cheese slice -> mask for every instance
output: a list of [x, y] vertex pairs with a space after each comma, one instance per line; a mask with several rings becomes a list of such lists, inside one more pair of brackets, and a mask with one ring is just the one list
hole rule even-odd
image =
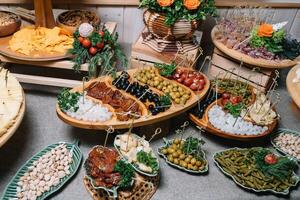
[[2, 69], [0, 73], [0, 137], [7, 132], [10, 127], [15, 123], [15, 120], [19, 113], [20, 108], [23, 101], [23, 92], [22, 88], [20, 84], [15, 77], [14, 77], [9, 73], [8, 72], [7, 85], [5, 80], [6, 70]]

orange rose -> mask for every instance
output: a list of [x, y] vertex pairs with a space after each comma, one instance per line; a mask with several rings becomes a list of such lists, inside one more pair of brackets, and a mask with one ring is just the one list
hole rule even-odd
[[157, 0], [157, 2], [161, 7], [165, 7], [170, 6], [173, 4], [174, 0]]
[[193, 10], [197, 9], [200, 5], [201, 4], [201, 0], [183, 0], [184, 6], [189, 10]]
[[270, 24], [263, 24], [259, 26], [257, 34], [259, 37], [272, 37], [273, 31], [273, 26]]

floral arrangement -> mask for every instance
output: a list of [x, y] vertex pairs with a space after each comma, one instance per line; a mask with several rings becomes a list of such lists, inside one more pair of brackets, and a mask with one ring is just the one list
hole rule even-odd
[[159, 13], [165, 16], [165, 24], [169, 26], [174, 25], [177, 20], [181, 19], [185, 19], [190, 21], [195, 20], [204, 20], [208, 15], [215, 16], [216, 14], [216, 8], [214, 2], [214, 0], [140, 0], [140, 4], [139, 7], [142, 8], [147, 8], [152, 11]]
[[100, 71], [100, 65], [102, 68], [102, 74], [110, 74], [114, 75], [116, 71], [115, 64], [119, 62], [126, 67], [128, 62], [118, 42], [118, 34], [112, 35], [109, 31], [105, 29], [99, 30], [99, 27], [94, 27], [88, 23], [84, 23], [79, 26], [78, 30], [73, 33], [74, 39], [73, 48], [68, 52], [75, 56], [73, 59], [74, 64], [73, 69], [78, 72], [80, 70], [81, 64], [88, 63], [88, 71], [90, 77], [95, 77], [100, 74], [96, 73]]

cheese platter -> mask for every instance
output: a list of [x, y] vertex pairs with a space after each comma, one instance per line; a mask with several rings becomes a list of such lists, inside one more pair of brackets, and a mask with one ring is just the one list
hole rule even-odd
[[[172, 117], [180, 114], [197, 104], [197, 102], [203, 98], [209, 89], [210, 83], [207, 77], [200, 72], [194, 72], [200, 75], [198, 77], [193, 75], [194, 79], [186, 85], [177, 82], [178, 78], [174, 80], [172, 76], [163, 77], [161, 74], [163, 70], [150, 66], [144, 66], [138, 69], [133, 69], [117, 73], [115, 78], [108, 75], [102, 76], [84, 83], [84, 87], [80, 86], [76, 87], [69, 91], [64, 91], [59, 97], [56, 109], [58, 117], [66, 123], [76, 127], [91, 129], [106, 129], [109, 125], [116, 129], [123, 129], [129, 127], [129, 120], [134, 120], [133, 126], [137, 127], [168, 119]], [[185, 85], [191, 86], [194, 80], [199, 84], [195, 91]], [[177, 74], [174, 67], [172, 73]], [[101, 107], [100, 111], [96, 108]], [[83, 94], [83, 87], [85, 92]]]

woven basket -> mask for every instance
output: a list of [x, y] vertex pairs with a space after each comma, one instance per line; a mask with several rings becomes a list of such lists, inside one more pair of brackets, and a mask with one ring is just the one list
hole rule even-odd
[[177, 20], [174, 25], [168, 27], [165, 23], [165, 16], [161, 14], [147, 10], [144, 13], [144, 22], [149, 32], [157, 38], [169, 41], [177, 41], [191, 39], [195, 30], [199, 27], [200, 23], [200, 22], [196, 20], [190, 21], [183, 19]]

